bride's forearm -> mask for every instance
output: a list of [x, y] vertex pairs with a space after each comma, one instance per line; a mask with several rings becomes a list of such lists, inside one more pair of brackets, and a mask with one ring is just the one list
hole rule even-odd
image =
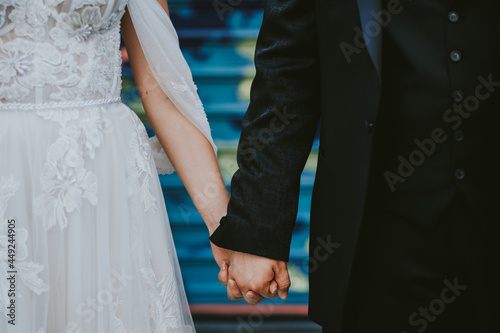
[[122, 31], [127, 48], [135, 82], [138, 88], [147, 115], [160, 142], [190, 195], [195, 205], [206, 224], [211, 234], [217, 227], [221, 218], [226, 214], [229, 195], [220, 173], [216, 158], [211, 145], [202, 133], [187, 119], [181, 113], [167, 97], [155, 79], [145, 57], [128, 13], [122, 18]]
[[143, 97], [143, 104], [154, 131], [192, 199], [196, 207], [206, 224], [211, 234], [217, 227], [222, 216], [226, 215], [229, 195], [221, 175], [213, 149], [210, 143], [202, 133], [187, 119], [181, 113], [159, 88]]

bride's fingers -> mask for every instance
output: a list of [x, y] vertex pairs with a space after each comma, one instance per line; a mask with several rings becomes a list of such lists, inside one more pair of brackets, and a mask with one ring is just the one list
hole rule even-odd
[[229, 300], [234, 301], [242, 299], [242, 297], [237, 297], [233, 295], [228, 285], [227, 290], [227, 296]]
[[228, 274], [227, 265], [226, 261], [223, 261], [221, 267], [221, 268], [218, 274], [218, 279], [222, 285], [227, 286], [228, 282]]
[[237, 285], [235, 281], [231, 279], [229, 279], [227, 285], [227, 294], [229, 299], [232, 300], [237, 300], [243, 298], [243, 296]]
[[274, 280], [272, 280], [270, 284], [270, 288], [269, 288], [271, 295], [272, 296], [268, 298], [274, 298], [278, 295], [277, 290], [278, 292], [278, 283]]
[[278, 286], [277, 282], [273, 280], [272, 282], [266, 284], [260, 288], [250, 289], [245, 295], [245, 299], [250, 298], [252, 298], [258, 302], [262, 301], [263, 298], [267, 298], [272, 299], [277, 297], [278, 295]]
[[265, 297], [262, 296], [258, 294], [251, 290], [249, 290], [245, 295], [245, 297], [244, 297], [248, 304], [255, 305], [262, 301]]

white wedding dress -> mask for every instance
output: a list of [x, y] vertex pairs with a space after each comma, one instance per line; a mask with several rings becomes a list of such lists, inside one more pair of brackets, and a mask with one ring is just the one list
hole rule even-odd
[[149, 141], [144, 127], [134, 112], [120, 102], [121, 78], [120, 21], [127, 5], [143, 49], [156, 81], [177, 106], [211, 141], [210, 130], [188, 68], [179, 50], [177, 37], [168, 17], [155, 0], [0, 0], [0, 333], [127, 333], [194, 332], [156, 169], [172, 172], [172, 166], [156, 140]]

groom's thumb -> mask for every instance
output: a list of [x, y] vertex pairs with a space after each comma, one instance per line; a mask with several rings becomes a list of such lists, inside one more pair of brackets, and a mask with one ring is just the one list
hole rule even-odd
[[277, 282], [278, 286], [278, 294], [281, 299], [286, 299], [288, 296], [288, 292], [291, 284], [290, 279], [288, 272], [287, 267], [285, 262], [279, 264], [275, 271], [275, 281]]

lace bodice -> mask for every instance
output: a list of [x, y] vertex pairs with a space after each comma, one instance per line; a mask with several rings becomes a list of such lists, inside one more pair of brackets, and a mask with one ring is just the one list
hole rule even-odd
[[[175, 29], [168, 15], [156, 0], [0, 0], [0, 110], [42, 110], [44, 119], [57, 119], [62, 124], [76, 117], [80, 107], [91, 107], [120, 101], [121, 83], [120, 21], [127, 5], [142, 50], [156, 82], [181, 113], [199, 129], [211, 143], [216, 154], [217, 148], [212, 139], [209, 125], [188, 65], [183, 56]], [[151, 146], [160, 173], [172, 173], [174, 169], [156, 137], [152, 137]], [[64, 113], [60, 112], [53, 113], [52, 109], [66, 109]]]
[[121, 62], [119, 25], [127, 0], [0, 0], [0, 106], [5, 103], [40, 104], [49, 103], [53, 105], [72, 103], [88, 103], [119, 99], [121, 87]]

